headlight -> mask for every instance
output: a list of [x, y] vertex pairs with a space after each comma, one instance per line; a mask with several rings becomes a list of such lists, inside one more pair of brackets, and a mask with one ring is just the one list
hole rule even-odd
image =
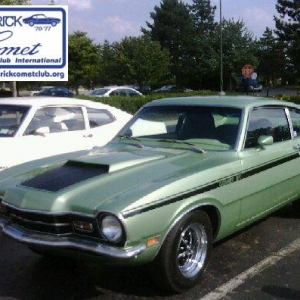
[[0, 196], [0, 214], [6, 214], [7, 212], [7, 208], [3, 203], [3, 197]]
[[110, 242], [117, 243], [121, 241], [123, 236], [123, 230], [122, 226], [120, 222], [115, 216], [111, 215], [105, 215], [104, 217], [100, 219], [100, 229], [104, 237]]

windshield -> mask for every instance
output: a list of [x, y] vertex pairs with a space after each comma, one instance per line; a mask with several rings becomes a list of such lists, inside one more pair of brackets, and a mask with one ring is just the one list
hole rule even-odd
[[238, 130], [242, 113], [241, 109], [224, 107], [206, 106], [150, 106], [142, 109], [128, 124], [120, 133], [120, 136], [125, 137], [138, 139], [140, 142], [144, 140], [157, 140], [161, 142], [187, 141], [200, 147], [205, 150], [225, 150], [234, 149], [238, 134]]
[[103, 88], [99, 89], [97, 89], [90, 92], [90, 95], [104, 95], [108, 90], [109, 92], [109, 89]]
[[11, 137], [15, 135], [19, 128], [28, 111], [29, 111], [29, 107], [20, 106], [12, 105], [0, 105], [0, 137]]

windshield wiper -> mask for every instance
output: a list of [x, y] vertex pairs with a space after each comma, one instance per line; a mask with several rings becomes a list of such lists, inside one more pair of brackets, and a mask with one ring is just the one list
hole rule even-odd
[[179, 140], [171, 139], [161, 139], [157, 141], [160, 142], [167, 142], [180, 144], [184, 145], [188, 145], [190, 150], [194, 151], [198, 153], [205, 153], [207, 152], [203, 149], [200, 149], [198, 148], [193, 144], [189, 142]]
[[127, 135], [119, 135], [117, 136], [121, 139], [127, 139], [132, 140], [138, 142], [136, 143], [132, 143], [129, 145], [132, 145], [140, 148], [144, 148], [144, 147], [140, 142], [140, 140], [131, 136]]

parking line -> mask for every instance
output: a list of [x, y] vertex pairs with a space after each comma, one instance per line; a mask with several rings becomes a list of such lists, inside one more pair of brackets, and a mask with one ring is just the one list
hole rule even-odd
[[198, 300], [216, 300], [224, 298], [227, 294], [231, 292], [239, 286], [243, 284], [246, 280], [251, 278], [258, 274], [265, 269], [273, 265], [280, 260], [285, 257], [289, 255], [295, 251], [300, 249], [300, 238], [299, 238], [272, 255], [263, 260], [235, 277], [222, 285], [213, 291]]

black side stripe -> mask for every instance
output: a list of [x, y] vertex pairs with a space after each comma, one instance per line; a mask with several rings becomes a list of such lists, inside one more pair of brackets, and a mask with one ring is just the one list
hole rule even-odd
[[204, 193], [221, 187], [228, 184], [231, 184], [237, 181], [242, 180], [262, 172], [276, 167], [300, 157], [298, 153], [297, 153], [263, 165], [259, 166], [255, 168], [234, 174], [229, 177], [222, 178], [207, 185], [198, 188], [189, 192], [186, 192], [176, 196], [168, 197], [164, 199], [160, 199], [158, 202], [143, 208], [139, 208], [135, 210], [124, 212], [122, 214], [124, 218], [128, 218], [133, 216], [139, 214], [164, 206]]

